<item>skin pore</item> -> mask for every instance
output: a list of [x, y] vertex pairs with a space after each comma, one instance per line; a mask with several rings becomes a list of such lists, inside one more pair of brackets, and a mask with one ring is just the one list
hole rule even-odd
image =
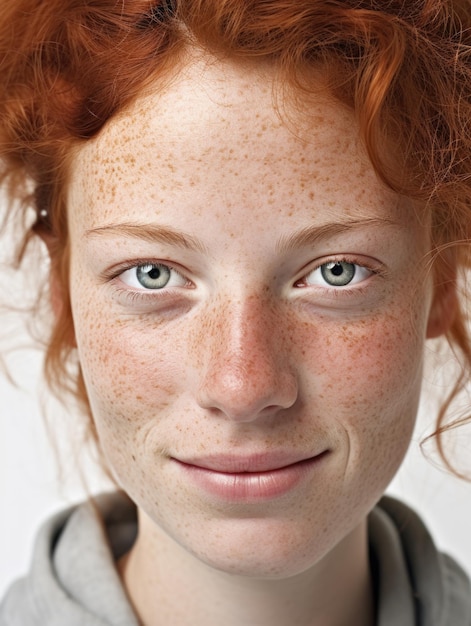
[[[352, 113], [324, 95], [310, 98], [309, 115], [292, 114], [287, 124], [273, 107], [272, 72], [201, 57], [191, 60], [166, 89], [159, 85], [79, 150], [75, 159], [69, 202], [71, 249], [70, 287], [78, 352], [100, 443], [117, 481], [138, 505], [139, 533], [135, 545], [119, 566], [125, 585], [143, 625], [236, 625], [373, 626], [374, 610], [369, 569], [366, 518], [400, 465], [411, 437], [420, 391], [424, 340], [443, 331], [445, 321], [436, 318], [432, 280], [425, 270], [430, 244], [428, 230], [408, 202], [382, 187], [361, 148]], [[296, 466], [283, 483], [279, 467]]]

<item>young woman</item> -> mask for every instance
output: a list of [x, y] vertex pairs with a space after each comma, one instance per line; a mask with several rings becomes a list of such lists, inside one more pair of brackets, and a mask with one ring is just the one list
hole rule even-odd
[[136, 625], [471, 626], [471, 587], [461, 567], [438, 552], [420, 519], [400, 502], [381, 497], [405, 455], [417, 413], [426, 340], [447, 336], [464, 365], [452, 397], [467, 380], [471, 351], [459, 284], [470, 260], [471, 13], [468, 2], [185, 0], [179, 2], [16, 0], [0, 9], [1, 87], [0, 113], [4, 184], [21, 227], [33, 210], [34, 222], [23, 234], [24, 245], [39, 236], [50, 251], [51, 334], [47, 347], [46, 373], [52, 389], [76, 395], [106, 465], [122, 491], [70, 510], [48, 522], [38, 536], [30, 575], [10, 588], [0, 610], [1, 625]]

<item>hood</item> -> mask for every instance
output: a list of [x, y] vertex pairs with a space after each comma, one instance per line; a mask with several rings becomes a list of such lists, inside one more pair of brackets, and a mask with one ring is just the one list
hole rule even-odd
[[370, 514], [369, 521], [369, 532], [372, 566], [375, 571], [377, 582], [377, 626], [467, 626], [471, 626], [471, 585], [465, 573], [451, 558], [437, 550], [429, 533], [420, 519], [410, 508], [393, 498], [384, 497]]
[[[123, 493], [103, 494], [93, 500], [63, 512], [48, 520], [37, 536], [30, 573], [11, 587], [0, 607], [0, 626], [138, 626], [138, 622], [125, 594], [115, 566], [115, 561], [131, 548], [137, 533], [136, 508]], [[384, 497], [369, 515], [370, 552], [377, 597], [377, 626], [471, 626], [471, 587], [466, 575], [452, 559], [438, 552], [422, 522], [414, 512], [396, 500]]]
[[86, 503], [62, 512], [48, 520], [40, 530], [36, 539], [31, 569], [26, 578], [17, 581], [10, 589], [0, 607], [0, 626], [140, 626], [124, 592], [115, 565], [115, 560], [127, 551], [134, 541], [137, 528], [136, 509], [125, 495], [117, 493], [102, 495]]

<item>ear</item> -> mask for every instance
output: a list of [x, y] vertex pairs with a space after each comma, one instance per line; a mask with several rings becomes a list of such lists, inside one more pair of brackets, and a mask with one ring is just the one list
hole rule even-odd
[[437, 253], [434, 263], [434, 290], [433, 297], [429, 313], [426, 336], [428, 338], [435, 338], [446, 334], [453, 324], [458, 308], [457, 285], [457, 254], [454, 248], [449, 247]]
[[51, 260], [49, 278], [49, 293], [50, 303], [54, 318], [56, 328], [59, 329], [59, 335], [62, 345], [74, 348], [77, 346], [75, 337], [75, 333], [71, 308], [70, 296], [67, 276], [68, 272], [63, 265], [64, 257], [68, 255], [67, 250], [61, 252], [62, 264], [57, 262], [58, 256], [57, 248], [46, 243]]
[[57, 239], [50, 229], [46, 227], [42, 224], [38, 223], [34, 230], [44, 244], [51, 262], [50, 263], [49, 284], [50, 302], [54, 317], [58, 320], [62, 312], [64, 302], [63, 301], [63, 291], [58, 273], [57, 265], [55, 261], [57, 258]]
[[63, 308], [63, 302], [62, 289], [56, 272], [52, 270], [49, 277], [49, 284], [50, 302], [53, 314], [56, 320], [60, 318]]

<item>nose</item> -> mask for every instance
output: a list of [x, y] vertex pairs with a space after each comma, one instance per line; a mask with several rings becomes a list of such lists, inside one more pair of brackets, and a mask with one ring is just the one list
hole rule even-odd
[[219, 412], [229, 419], [240, 422], [251, 422], [263, 416], [274, 415], [279, 411], [291, 407], [296, 401], [298, 394], [298, 385], [295, 371], [291, 366], [290, 342], [281, 315], [259, 297], [254, 296], [241, 303], [229, 302], [214, 308], [208, 315], [206, 326], [206, 342], [198, 392], [198, 403], [202, 408]]

